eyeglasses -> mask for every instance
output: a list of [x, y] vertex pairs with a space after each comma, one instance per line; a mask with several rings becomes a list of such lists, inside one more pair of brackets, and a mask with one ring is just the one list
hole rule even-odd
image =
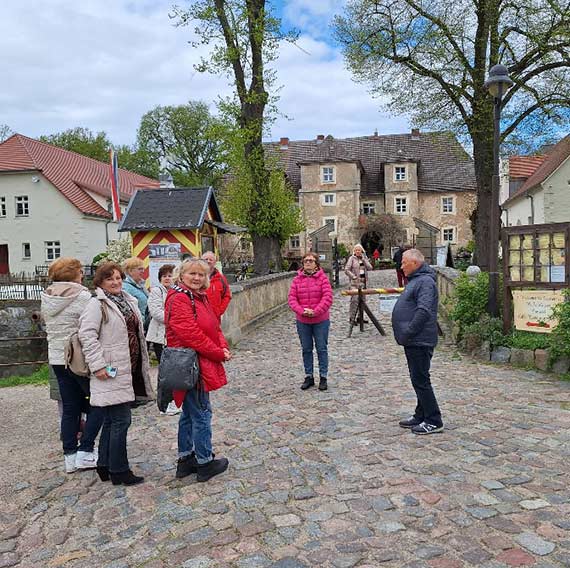
[[302, 262], [305, 263], [314, 263], [317, 262], [313, 259], [306, 259]]

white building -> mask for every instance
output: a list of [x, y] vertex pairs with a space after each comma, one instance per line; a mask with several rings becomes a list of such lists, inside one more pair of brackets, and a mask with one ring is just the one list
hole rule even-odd
[[[76, 257], [85, 264], [90, 264], [94, 256], [105, 250], [107, 241], [119, 238], [117, 231], [118, 224], [112, 221], [109, 204], [111, 195], [110, 168], [108, 164], [20, 135], [15, 134], [0, 145], [0, 274], [25, 272], [33, 273], [36, 266], [44, 265], [61, 256]], [[136, 189], [158, 187], [158, 181], [124, 170], [119, 170], [120, 201], [123, 210]]]

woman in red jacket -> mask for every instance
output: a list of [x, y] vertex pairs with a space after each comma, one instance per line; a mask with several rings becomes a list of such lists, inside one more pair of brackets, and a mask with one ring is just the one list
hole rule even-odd
[[209, 392], [224, 386], [227, 382], [223, 362], [231, 359], [231, 354], [217, 318], [208, 301], [206, 290], [209, 285], [209, 268], [207, 262], [199, 259], [191, 259], [182, 263], [176, 270], [174, 276], [176, 284], [169, 290], [165, 304], [166, 341], [168, 347], [187, 347], [197, 351], [200, 368], [200, 374], [203, 390], [173, 391], [174, 399], [178, 407], [182, 406], [178, 432], [178, 444], [179, 456], [176, 474], [176, 478], [182, 478], [192, 473], [197, 473], [197, 481], [205, 481], [227, 469], [229, 461], [225, 458], [215, 458], [212, 451], [211, 410]]
[[313, 365], [313, 343], [315, 344], [318, 358], [320, 379], [319, 390], [327, 390], [328, 362], [328, 337], [330, 325], [329, 310], [333, 300], [332, 289], [328, 277], [321, 268], [317, 256], [313, 253], [306, 253], [302, 259], [303, 267], [294, 278], [289, 292], [288, 301], [290, 308], [295, 312], [297, 320], [297, 329], [302, 349], [305, 377], [300, 389], [305, 390], [314, 386]]

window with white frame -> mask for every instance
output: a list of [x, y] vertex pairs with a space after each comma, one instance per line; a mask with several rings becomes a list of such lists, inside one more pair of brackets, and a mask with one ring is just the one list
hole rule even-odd
[[300, 237], [297, 235], [293, 235], [295, 236], [290, 237], [290, 248], [292, 248], [296, 249], [300, 248]]
[[398, 215], [404, 215], [408, 214], [408, 198], [406, 197], [395, 197], [394, 200], [394, 213]]
[[16, 212], [16, 216], [29, 216], [29, 203], [28, 196], [15, 196]]
[[6, 217], [7, 213], [6, 204], [6, 197], [0, 197], [0, 217]]
[[445, 227], [443, 228], [442, 229], [442, 242], [444, 243], [448, 243], [452, 244], [456, 242], [456, 228], [454, 227]]
[[444, 214], [451, 214], [455, 213], [455, 198], [453, 197], [442, 197], [441, 200], [441, 212]]
[[332, 231], [334, 230], [336, 233], [337, 229], [337, 218], [335, 217], [324, 217], [322, 223], [324, 227], [327, 223], [332, 223], [333, 227], [331, 230]]
[[23, 260], [27, 260], [31, 259], [31, 247], [30, 243], [22, 243], [22, 258]]
[[334, 183], [335, 181], [335, 168], [332, 166], [323, 166], [321, 169], [321, 175], [322, 183], [325, 184], [330, 183]]
[[326, 206], [332, 206], [336, 205], [336, 195], [333, 193], [326, 193], [322, 195], [322, 204]]
[[376, 203], [372, 202], [368, 203], [363, 203], [362, 206], [362, 211], [364, 215], [374, 215], [376, 212]]
[[61, 256], [61, 248], [60, 241], [46, 241], [45, 244], [46, 261], [53, 261]]
[[395, 166], [394, 169], [394, 181], [406, 181], [407, 179], [407, 170], [406, 166]]

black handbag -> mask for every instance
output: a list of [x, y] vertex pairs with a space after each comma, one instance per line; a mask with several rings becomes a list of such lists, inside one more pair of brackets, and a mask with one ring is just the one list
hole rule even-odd
[[[167, 346], [163, 349], [159, 365], [158, 380], [158, 389], [157, 403], [160, 410], [164, 411], [169, 402], [172, 400], [172, 391], [177, 390], [183, 390], [188, 391], [196, 388], [201, 389], [199, 361], [197, 352], [193, 349], [184, 347], [169, 347]], [[183, 292], [188, 296], [192, 304], [195, 320], [197, 320], [197, 315], [193, 293], [184, 290]], [[171, 304], [170, 304], [165, 324], [167, 325], [170, 318]]]

